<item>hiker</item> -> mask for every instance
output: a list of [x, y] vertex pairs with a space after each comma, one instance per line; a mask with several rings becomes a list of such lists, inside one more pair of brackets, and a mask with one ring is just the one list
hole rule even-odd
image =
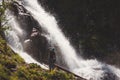
[[54, 65], [56, 61], [56, 59], [55, 50], [53, 48], [51, 51], [50, 49], [49, 56], [49, 66], [50, 72], [53, 68], [54, 69], [55, 66]]

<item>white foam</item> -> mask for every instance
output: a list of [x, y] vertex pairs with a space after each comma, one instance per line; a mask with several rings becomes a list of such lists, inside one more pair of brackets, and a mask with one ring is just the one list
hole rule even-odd
[[[42, 6], [38, 4], [37, 0], [24, 0], [25, 4], [24, 5], [25, 7], [39, 23], [41, 25], [42, 29], [46, 30], [46, 31], [48, 34], [49, 35], [48, 38], [50, 40], [60, 48], [61, 52], [61, 53], [63, 56], [64, 60], [71, 71], [89, 80], [91, 79], [96, 80], [101, 80], [101, 77], [103, 77], [105, 72], [115, 73], [114, 74], [118, 76], [120, 79], [120, 71], [119, 69], [109, 65], [107, 65], [97, 61], [98, 60], [85, 60], [81, 58], [82, 57], [76, 55], [76, 51], [75, 50], [71, 45], [68, 39], [64, 36], [63, 32], [62, 32], [57, 24], [57, 22], [54, 16], [53, 16], [44, 10], [44, 8], [40, 7]], [[28, 58], [27, 58], [28, 60], [25, 60], [29, 62], [30, 59]], [[20, 56], [25, 55], [21, 53]], [[14, 44], [13, 42], [12, 44]], [[18, 41], [17, 42], [18, 44]]]
[[24, 53], [23, 47], [21, 43], [17, 34], [22, 34], [23, 32], [21, 28], [19, 26], [17, 22], [14, 17], [15, 16], [12, 16], [9, 12], [9, 16], [7, 17], [11, 18], [8, 23], [8, 25], [12, 27], [11, 31], [10, 29], [7, 29], [5, 33], [6, 33], [6, 37], [8, 41], [9, 46], [17, 53], [24, 59], [26, 63], [35, 63], [41, 66], [42, 68], [47, 69], [49, 68], [43, 64], [40, 63], [34, 59], [29, 55], [25, 52]]

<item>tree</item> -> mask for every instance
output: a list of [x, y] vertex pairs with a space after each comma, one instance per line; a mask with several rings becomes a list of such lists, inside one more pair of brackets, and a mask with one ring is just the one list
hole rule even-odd
[[[7, 22], [6, 18], [5, 18], [5, 12], [7, 8], [9, 8], [10, 2], [6, 2], [3, 0], [0, 2], [0, 34], [1, 36], [4, 37], [3, 31], [6, 30], [6, 27], [4, 27]], [[4, 23], [3, 22], [4, 22]], [[2, 24], [3, 23], [3, 24]]]
[[[8, 6], [7, 3], [3, 0], [2, 1], [0, 4], [0, 37], [5, 38], [4, 33], [5, 28], [4, 27], [5, 24], [2, 24], [3, 21], [5, 21], [5, 14], [4, 14], [6, 9], [7, 9]], [[7, 51], [7, 46], [6, 41], [2, 42], [4, 43], [4, 49], [6, 53]], [[1, 42], [1, 41], [0, 40], [0, 42]]]

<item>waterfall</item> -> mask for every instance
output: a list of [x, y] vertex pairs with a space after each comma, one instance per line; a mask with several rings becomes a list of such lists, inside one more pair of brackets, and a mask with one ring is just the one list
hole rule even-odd
[[[23, 0], [23, 5], [31, 14], [36, 21], [38, 21], [41, 26], [43, 30], [45, 30], [47, 34], [46, 37], [50, 39], [51, 42], [58, 46], [61, 52], [63, 59], [67, 65], [70, 71], [74, 72], [75, 74], [79, 75], [84, 78], [88, 80], [104, 80], [103, 78], [110, 77], [109, 79], [107, 78], [106, 80], [120, 80], [120, 70], [117, 68], [113, 66], [102, 63], [96, 60], [86, 60], [82, 59], [82, 57], [77, 55], [76, 51], [75, 50], [71, 45], [68, 39], [66, 38], [61, 30], [58, 25], [56, 20], [54, 16], [53, 16], [49, 13], [45, 11], [43, 7], [36, 1], [38, 0]], [[13, 28], [11, 30], [7, 30], [6, 33], [6, 37], [11, 48], [17, 53], [28, 63], [36, 63], [40, 65], [41, 67], [46, 68], [45, 66], [38, 62], [25, 52], [24, 52], [22, 43], [21, 42], [19, 38], [19, 36], [24, 36], [25, 33], [24, 30], [21, 29], [20, 26], [15, 18], [15, 17], [10, 14], [8, 15], [10, 19], [10, 20], [8, 24], [9, 25]]]
[[[60, 49], [62, 52], [63, 58], [64, 56], [65, 61], [68, 65], [70, 68], [71, 69], [76, 68], [74, 67], [79, 66], [79, 60], [80, 60], [82, 59], [78, 59], [76, 53], [74, 49], [70, 44], [70, 43], [63, 34], [61, 30], [59, 28], [57, 24], [57, 22], [53, 16], [45, 12], [45, 11], [37, 2], [37, 0], [32, 1], [28, 0], [25, 0], [25, 2], [27, 6], [25, 6], [28, 11], [31, 12], [31, 13], [33, 16], [39, 23], [43, 29], [47, 31], [50, 35], [51, 39], [51, 41], [57, 45]], [[73, 64], [72, 66], [70, 65]], [[69, 63], [68, 61], [69, 59]]]
[[11, 15], [9, 11], [6, 12], [7, 20], [9, 20], [7, 24], [7, 25], [11, 27], [11, 29], [7, 29], [5, 32], [5, 35], [8, 42], [8, 44], [17, 54], [18, 52], [18, 56], [19, 55], [24, 59], [26, 63], [35, 63], [39, 65], [44, 69], [48, 69], [46, 66], [38, 62], [25, 52], [24, 53], [23, 46], [24, 45], [22, 45], [18, 36], [18, 35], [23, 36], [23, 32], [24, 33], [22, 29], [20, 28], [18, 23], [15, 19], [15, 18], [12, 14]]
[[[107, 76], [106, 75], [106, 74], [110, 73], [112, 76], [115, 75], [114, 77], [116, 76], [118, 77], [114, 80], [120, 80], [120, 70], [112, 66], [99, 62], [96, 60], [85, 60], [80, 57], [77, 56], [79, 55], [77, 55], [75, 50], [71, 45], [67, 38], [64, 36], [63, 32], [62, 32], [57, 24], [57, 22], [54, 16], [53, 16], [49, 13], [45, 11], [43, 7], [36, 1], [38, 0], [24, 0], [24, 6], [31, 14], [34, 18], [38, 21], [42, 28], [43, 29], [47, 32], [51, 39], [52, 43], [56, 44], [59, 48], [61, 52], [61, 53], [63, 56], [64, 60], [71, 71], [89, 80], [103, 80], [103, 77]], [[107, 75], [108, 76], [110, 77], [111, 76]], [[113, 80], [112, 77], [111, 80]]]

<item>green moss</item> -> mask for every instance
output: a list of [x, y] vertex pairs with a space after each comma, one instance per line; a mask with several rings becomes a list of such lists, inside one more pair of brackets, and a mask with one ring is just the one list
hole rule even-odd
[[[3, 36], [1, 32], [3, 32], [6, 28], [4, 30], [3, 26], [0, 25], [0, 80], [67, 80], [71, 79], [73, 80], [71, 76], [72, 75], [69, 75], [66, 73], [62, 71], [54, 70], [51, 72], [43, 69], [39, 66], [36, 64], [26, 64], [22, 58], [12, 50], [11, 49], [7, 44], [5, 40], [4, 41]], [[5, 18], [4, 13], [6, 9], [7, 8], [9, 7], [10, 9], [10, 3], [3, 3], [2, 7], [0, 7], [0, 11], [2, 15], [0, 17], [0, 21], [1, 19], [0, 24], [3, 21], [5, 21]]]
[[0, 80], [8, 80], [9, 78], [9, 72], [4, 66], [0, 64]]
[[60, 70], [54, 69], [56, 70], [51, 71], [45, 70], [41, 68], [41, 67], [36, 64], [32, 63], [30, 64], [26, 64], [22, 58], [17, 54], [12, 51], [14, 50], [11, 50], [9, 46], [7, 46], [5, 41], [1, 36], [0, 39], [0, 52], [1, 50], [0, 57], [0, 80], [70, 80], [70, 79], [74, 80], [74, 79], [73, 75], [66, 73]]
[[47, 77], [48, 75], [48, 79], [53, 80], [70, 80], [70, 79], [74, 80], [74, 79], [73, 75], [66, 73], [63, 71], [59, 70], [59, 71], [56, 69], [54, 70], [49, 73], [48, 73]]

